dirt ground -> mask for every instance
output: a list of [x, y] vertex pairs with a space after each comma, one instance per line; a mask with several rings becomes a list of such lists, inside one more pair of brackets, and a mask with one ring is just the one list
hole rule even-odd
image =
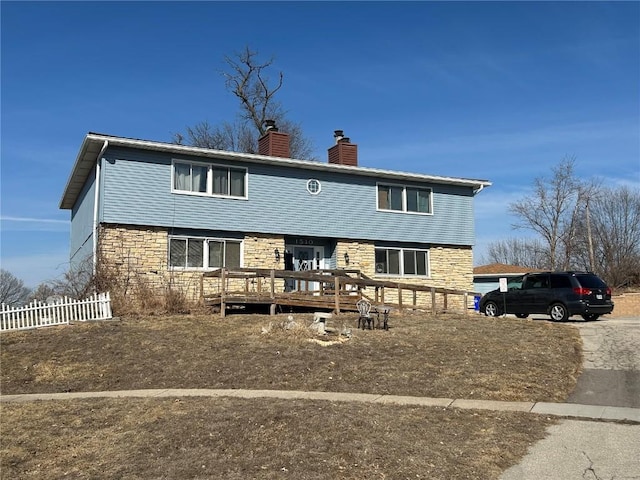
[[610, 316], [610, 317], [633, 316], [637, 316], [640, 320], [640, 292], [631, 292], [629, 293], [625, 293], [621, 295], [614, 295], [612, 299], [615, 305], [614, 310]]

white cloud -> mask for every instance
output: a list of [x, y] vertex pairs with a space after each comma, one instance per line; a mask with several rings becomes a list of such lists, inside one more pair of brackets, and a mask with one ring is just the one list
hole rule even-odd
[[67, 220], [44, 218], [20, 217], [12, 216], [0, 216], [0, 220], [2, 223], [2, 231], [68, 231], [70, 227], [70, 221]]
[[626, 187], [630, 189], [640, 191], [640, 164], [637, 170], [631, 177], [626, 177], [622, 178], [618, 177], [606, 177], [602, 178], [602, 185], [615, 188], [620, 187]]
[[68, 220], [50, 219], [23, 217], [0, 216], [0, 220], [6, 221], [25, 222], [35, 222], [52, 223], [56, 223], [69, 224]]
[[440, 141], [410, 142], [400, 145], [396, 144], [391, 147], [377, 146], [367, 151], [367, 156], [370, 161], [385, 161], [389, 158], [400, 157], [409, 159], [414, 158], [423, 159], [438, 155], [491, 153], [529, 149], [539, 149], [543, 147], [556, 145], [577, 144], [603, 139], [611, 140], [620, 139], [637, 139], [637, 121], [624, 123], [608, 122], [589, 122], [561, 125], [551, 125], [547, 127], [511, 132], [453, 137]]

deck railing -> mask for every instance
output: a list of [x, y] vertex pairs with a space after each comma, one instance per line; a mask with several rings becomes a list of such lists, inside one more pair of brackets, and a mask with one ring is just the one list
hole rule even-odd
[[392, 281], [375, 280], [364, 275], [358, 270], [328, 270], [298, 271], [242, 268], [232, 269], [223, 268], [203, 275], [201, 282], [201, 296], [208, 304], [219, 305], [223, 315], [226, 305], [248, 303], [271, 304], [271, 310], [273, 314], [277, 305], [302, 306], [330, 308], [336, 312], [354, 310], [356, 301], [360, 298], [365, 298], [375, 305], [385, 305], [398, 310], [427, 310], [435, 314], [441, 311], [449, 311], [456, 307], [468, 314], [469, 307], [473, 308], [473, 299], [478, 293], [470, 291], [443, 288]]

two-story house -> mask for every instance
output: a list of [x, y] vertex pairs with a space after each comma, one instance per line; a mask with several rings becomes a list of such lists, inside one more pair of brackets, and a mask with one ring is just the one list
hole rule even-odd
[[273, 127], [259, 140], [259, 154], [248, 154], [90, 133], [84, 139], [62, 197], [59, 208], [71, 210], [71, 263], [76, 264], [83, 261], [104, 262], [117, 266], [121, 272], [144, 279], [150, 286], [163, 286], [169, 277], [195, 295], [202, 272], [223, 267], [269, 268], [298, 270], [324, 268], [358, 269], [372, 278], [467, 290], [473, 290], [474, 198], [490, 181], [436, 176], [358, 166], [357, 146], [337, 130], [334, 143], [328, 150], [328, 162], [289, 159], [289, 136]]

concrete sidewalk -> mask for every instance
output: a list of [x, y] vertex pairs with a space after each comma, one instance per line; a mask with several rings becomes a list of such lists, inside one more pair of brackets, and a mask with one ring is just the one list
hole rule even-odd
[[515, 411], [574, 418], [636, 422], [640, 424], [640, 408], [635, 408], [540, 402], [510, 402], [498, 401], [405, 396], [333, 392], [319, 392], [272, 390], [220, 389], [151, 389], [147, 390], [138, 390], [91, 392], [52, 393], [9, 395], [0, 395], [0, 403], [17, 402], [27, 402], [47, 400], [64, 400], [88, 398], [120, 398], [213, 397], [266, 398], [323, 400], [345, 402], [358, 402], [453, 408], [504, 411]]
[[629, 425], [606, 422], [564, 420], [548, 429], [548, 436], [531, 447], [528, 453], [520, 462], [503, 473], [499, 480], [591, 480], [618, 479], [623, 480], [640, 479], [640, 458], [638, 452], [640, 444], [640, 425]]

